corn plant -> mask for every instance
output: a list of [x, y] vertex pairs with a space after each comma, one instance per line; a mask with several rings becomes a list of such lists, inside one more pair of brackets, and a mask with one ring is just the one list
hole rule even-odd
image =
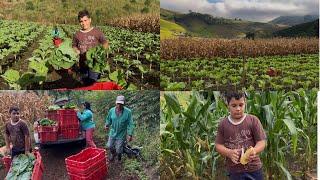
[[[217, 92], [210, 93], [194, 92], [189, 96], [188, 95], [186, 104], [178, 100], [177, 93], [166, 92], [162, 94], [161, 109], [161, 122], [160, 135], [162, 140], [160, 161], [161, 165], [161, 179], [173, 179], [177, 178], [190, 179], [217, 179], [222, 178], [217, 174], [224, 174], [224, 172], [218, 172], [218, 167], [223, 166], [218, 162], [221, 162], [220, 156], [214, 149], [214, 141], [216, 134], [218, 124], [221, 118], [229, 114], [224, 102], [224, 98]], [[299, 90], [291, 92], [256, 92], [248, 93], [246, 113], [255, 115], [260, 119], [267, 136], [267, 146], [260, 155], [263, 165], [264, 175], [266, 179], [293, 179], [294, 176], [298, 178], [315, 169], [316, 165], [317, 125], [317, 117], [316, 100], [317, 94], [316, 90], [308, 91]], [[298, 169], [292, 168], [292, 164], [299, 164], [305, 164]]]

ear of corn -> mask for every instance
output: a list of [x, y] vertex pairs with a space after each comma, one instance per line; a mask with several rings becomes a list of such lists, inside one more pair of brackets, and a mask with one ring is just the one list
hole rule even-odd
[[243, 149], [242, 148], [242, 153], [241, 155], [240, 162], [242, 165], [246, 165], [249, 161], [249, 156], [254, 153], [254, 149], [251, 145], [246, 151], [245, 154]]

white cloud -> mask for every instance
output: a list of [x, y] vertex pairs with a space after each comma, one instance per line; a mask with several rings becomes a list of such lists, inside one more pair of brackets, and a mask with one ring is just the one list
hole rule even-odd
[[187, 12], [189, 9], [196, 12], [207, 13], [217, 16], [233, 18], [238, 17], [250, 20], [263, 21], [268, 21], [276, 17], [283, 15], [299, 15], [314, 14], [318, 14], [319, 10], [319, 1], [315, 0], [226, 0], [219, 2], [211, 3], [206, 0], [167, 0], [161, 0], [161, 7], [182, 12]]

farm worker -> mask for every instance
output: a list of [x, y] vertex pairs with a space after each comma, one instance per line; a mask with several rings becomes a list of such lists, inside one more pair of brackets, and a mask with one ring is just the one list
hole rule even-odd
[[55, 26], [52, 33], [53, 38], [53, 42], [56, 47], [59, 47], [62, 42], [62, 39], [60, 37], [60, 33], [57, 26]]
[[94, 27], [91, 26], [91, 20], [89, 12], [87, 10], [83, 10], [78, 13], [78, 18], [81, 28], [81, 30], [77, 31], [74, 35], [72, 45], [77, 54], [80, 54], [79, 65], [79, 74], [80, 72], [82, 82], [86, 85], [90, 85], [97, 81], [100, 77], [100, 73], [94, 72], [89, 69], [85, 62], [86, 60], [86, 53], [89, 49], [94, 47], [100, 44], [102, 44], [105, 49], [109, 48], [108, 42], [105, 37], [103, 33], [98, 29]]
[[132, 117], [132, 111], [128, 108], [124, 106], [125, 102], [125, 97], [121, 95], [119, 95], [116, 99], [116, 106], [110, 109], [108, 113], [108, 115], [105, 121], [105, 129], [108, 130], [110, 129], [109, 134], [109, 136], [107, 144], [107, 148], [108, 148], [110, 152], [110, 156], [109, 157], [111, 162], [113, 160], [116, 155], [117, 157], [120, 162], [121, 158], [121, 154], [122, 154], [126, 139], [128, 142], [132, 141], [133, 130], [134, 128], [134, 123]]
[[[230, 115], [226, 117], [221, 120], [218, 126], [217, 135], [215, 141], [216, 148], [217, 152], [226, 158], [226, 165], [228, 173], [229, 179], [234, 180], [242, 180], [249, 179], [262, 180], [263, 178], [262, 162], [261, 161], [258, 154], [262, 152], [266, 145], [266, 135], [260, 121], [255, 115], [245, 114], [246, 98], [244, 93], [236, 92], [228, 92], [226, 95], [226, 99], [228, 108]], [[246, 162], [242, 161], [241, 156], [247, 157], [241, 152], [244, 152], [248, 149], [250, 149]]]
[[89, 147], [96, 147], [96, 146], [93, 140], [93, 135], [95, 127], [95, 123], [93, 120], [93, 113], [91, 109], [91, 106], [89, 102], [82, 102], [83, 110], [82, 112], [77, 111], [77, 116], [80, 121], [81, 127], [85, 132], [86, 142], [86, 146]]
[[10, 119], [5, 125], [5, 134], [4, 132], [7, 153], [11, 152], [10, 151], [10, 143], [12, 143], [11, 154], [12, 158], [20, 154], [26, 153], [24, 154], [26, 154], [30, 153], [31, 149], [30, 142], [31, 142], [29, 130], [27, 124], [24, 120], [20, 119], [20, 111], [18, 107], [13, 106], [9, 108]]

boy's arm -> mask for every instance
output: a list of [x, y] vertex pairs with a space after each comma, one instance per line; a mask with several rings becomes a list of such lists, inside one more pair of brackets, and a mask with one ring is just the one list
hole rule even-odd
[[72, 43], [72, 47], [74, 50], [79, 56], [80, 52], [80, 51], [78, 47], [79, 41], [76, 36], [75, 34], [73, 37]]
[[25, 154], [28, 154], [30, 151], [29, 152], [30, 148], [30, 136], [29, 135], [25, 135]]
[[223, 156], [231, 159], [233, 163], [238, 164], [239, 162], [239, 154], [240, 156], [239, 151], [241, 149], [230, 149], [225, 147], [224, 145], [220, 144], [215, 144], [216, 149], [218, 153], [219, 153]]
[[264, 149], [266, 145], [266, 140], [262, 140], [258, 141], [254, 147], [253, 155], [252, 153], [249, 157], [249, 161], [253, 160], [256, 156], [257, 154], [261, 153]]
[[262, 141], [258, 141], [255, 146], [254, 149], [256, 151], [253, 151], [257, 154], [258, 154], [263, 151], [266, 145], [266, 140], [260, 140]]
[[6, 134], [8, 133], [4, 133], [6, 147], [7, 154], [8, 153], [10, 152], [10, 137]]

